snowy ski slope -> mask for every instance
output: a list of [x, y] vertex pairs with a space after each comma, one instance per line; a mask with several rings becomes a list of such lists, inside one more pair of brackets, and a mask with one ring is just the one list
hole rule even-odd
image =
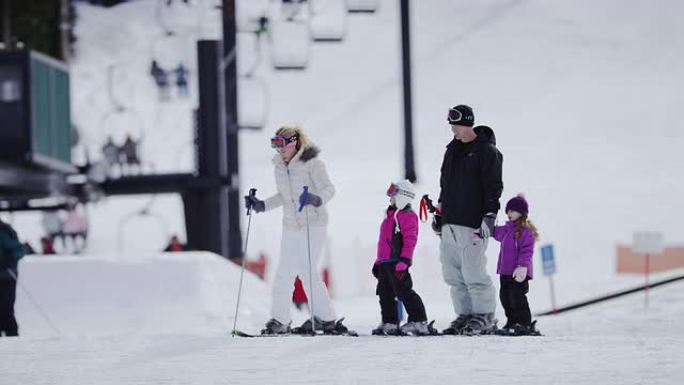
[[[201, 384], [441, 384], [449, 383], [488, 384], [524, 384], [537, 383], [560, 384], [679, 384], [684, 376], [681, 318], [684, 314], [681, 298], [682, 284], [654, 289], [650, 312], [640, 310], [641, 298], [631, 297], [584, 312], [543, 320], [545, 337], [397, 337], [338, 337], [232, 338], [228, 335], [195, 331], [167, 334], [129, 334], [92, 338], [67, 337], [42, 339], [28, 338], [0, 340], [0, 366], [3, 384]], [[357, 305], [353, 308], [360, 312], [375, 310]]]

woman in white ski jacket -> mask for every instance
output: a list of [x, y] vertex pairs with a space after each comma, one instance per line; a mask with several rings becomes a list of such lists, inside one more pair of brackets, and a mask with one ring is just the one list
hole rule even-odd
[[[309, 303], [313, 302], [316, 329], [322, 329], [326, 332], [335, 333], [343, 332], [341, 322], [335, 322], [336, 316], [327, 291], [317, 268], [326, 237], [328, 214], [325, 206], [335, 194], [335, 189], [329, 177], [324, 163], [318, 156], [320, 150], [310, 142], [302, 128], [297, 126], [284, 126], [277, 130], [271, 141], [272, 146], [279, 153], [273, 158], [277, 193], [263, 201], [253, 196], [245, 196], [246, 205], [252, 207], [257, 213], [271, 210], [283, 206], [283, 230], [280, 248], [280, 259], [273, 284], [271, 313], [272, 319], [268, 321], [262, 333], [277, 334], [290, 332], [290, 315], [291, 301], [295, 278], [299, 276], [307, 293], [313, 290], [313, 296], [308, 295]], [[308, 247], [310, 247], [313, 276], [313, 288], [309, 280]], [[307, 321], [298, 331], [311, 331], [311, 322]], [[310, 245], [307, 236], [307, 214], [309, 227]], [[304, 193], [304, 186], [308, 186], [308, 193]]]

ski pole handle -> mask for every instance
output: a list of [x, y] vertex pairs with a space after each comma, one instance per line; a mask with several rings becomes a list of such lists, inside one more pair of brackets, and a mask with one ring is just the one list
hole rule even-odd
[[[254, 198], [256, 194], [257, 190], [256, 188], [251, 188], [248, 193], [249, 197]], [[251, 214], [252, 206], [253, 206], [250, 200], [250, 203], [247, 209], [247, 214], [248, 216]]]
[[308, 191], [309, 187], [307, 186], [303, 186], [303, 192], [301, 196], [300, 197], [300, 207], [298, 211], [301, 212], [303, 208], [309, 193]]
[[429, 198], [428, 194], [425, 194], [422, 199], [421, 203], [425, 202], [426, 207], [430, 213], [436, 214], [438, 215], [442, 215], [442, 211], [438, 208], [434, 206], [433, 201]]

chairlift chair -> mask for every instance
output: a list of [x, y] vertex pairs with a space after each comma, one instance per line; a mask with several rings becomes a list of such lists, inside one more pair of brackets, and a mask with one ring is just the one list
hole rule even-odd
[[375, 13], [379, 6], [379, 0], [346, 0], [347, 7], [348, 13]]
[[309, 58], [310, 32], [306, 23], [295, 21], [278, 20], [274, 21], [270, 24], [269, 34], [271, 45], [271, 57], [273, 66], [277, 70], [304, 70], [308, 64]]
[[317, 42], [326, 41], [338, 42], [343, 40], [346, 34], [347, 29], [346, 14], [346, 9], [343, 0], [310, 0], [310, 12], [311, 14], [309, 22], [310, 30], [312, 39]]
[[243, 76], [239, 78], [238, 83], [240, 98], [238, 105], [238, 125], [240, 129], [261, 130], [265, 125], [267, 120], [270, 107], [270, 97], [268, 85], [264, 80], [252, 76], [248, 77]]

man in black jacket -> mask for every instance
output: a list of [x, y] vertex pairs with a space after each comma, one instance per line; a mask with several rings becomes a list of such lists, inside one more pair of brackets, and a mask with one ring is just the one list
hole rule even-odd
[[441, 223], [435, 230], [441, 233], [440, 256], [444, 279], [451, 287], [451, 296], [457, 318], [444, 330], [444, 334], [478, 334], [491, 332], [495, 327], [494, 313], [496, 305], [494, 285], [486, 270], [486, 256], [487, 238], [492, 234], [497, 212], [500, 208], [499, 199], [503, 189], [502, 176], [502, 154], [498, 151], [493, 130], [486, 126], [474, 127], [474, 115], [472, 109], [465, 105], [459, 105], [449, 110], [448, 120], [455, 138], [448, 144], [441, 169], [440, 191]]

